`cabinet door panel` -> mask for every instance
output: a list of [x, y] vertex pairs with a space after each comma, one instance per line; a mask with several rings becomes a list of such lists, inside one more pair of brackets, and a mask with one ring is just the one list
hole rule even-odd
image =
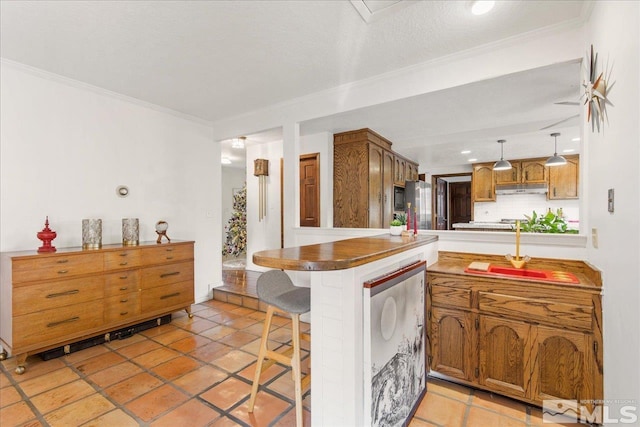
[[383, 228], [382, 224], [383, 190], [382, 186], [383, 178], [383, 150], [371, 143], [369, 146], [369, 210], [368, 215], [369, 219], [368, 228]]
[[493, 166], [492, 164], [478, 164], [474, 166], [472, 177], [472, 196], [474, 202], [494, 201], [496, 200], [495, 189], [495, 184]]
[[431, 368], [436, 371], [449, 376], [465, 380], [471, 381], [473, 365], [472, 356], [473, 352], [472, 329], [471, 313], [462, 311], [433, 307], [431, 322], [431, 351], [432, 357]]
[[384, 150], [383, 155], [383, 168], [382, 181], [383, 203], [382, 227], [384, 228], [388, 226], [393, 218], [393, 196], [394, 198], [393, 189], [393, 173], [394, 157], [393, 153]]
[[594, 396], [593, 373], [588, 371], [587, 366], [593, 366], [592, 342], [590, 334], [537, 326], [537, 334], [532, 351], [532, 356], [537, 361], [532, 377], [534, 394], [533, 399], [540, 402], [545, 399], [593, 400], [599, 398]]
[[555, 166], [550, 168], [549, 177], [549, 188], [548, 199], [578, 199], [579, 169], [578, 158], [567, 157], [567, 164], [560, 166]]
[[495, 178], [496, 184], [518, 184], [521, 180], [521, 171], [519, 162], [512, 162], [512, 168], [508, 170], [496, 171], [495, 174]]
[[523, 161], [521, 164], [521, 172], [522, 176], [521, 179], [523, 183], [540, 183], [544, 184], [548, 182], [548, 169], [545, 165], [545, 160], [532, 160], [530, 161]]
[[479, 339], [480, 361], [480, 374], [479, 383], [493, 390], [519, 397], [528, 397], [528, 392], [531, 369], [529, 354], [529, 345], [528, 340], [530, 327], [527, 323], [486, 316], [480, 316], [480, 334]]

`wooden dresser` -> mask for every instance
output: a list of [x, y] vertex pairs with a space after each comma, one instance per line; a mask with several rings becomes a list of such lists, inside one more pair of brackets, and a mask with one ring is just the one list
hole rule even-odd
[[191, 315], [190, 306], [194, 301], [194, 241], [175, 242], [164, 244], [146, 242], [136, 246], [106, 245], [96, 250], [83, 250], [79, 248], [63, 248], [54, 253], [38, 253], [34, 251], [6, 252], [1, 254], [0, 301], [0, 342], [2, 346], [1, 360], [7, 357], [7, 352], [16, 356], [16, 373], [23, 374], [27, 356], [158, 317], [184, 309]]

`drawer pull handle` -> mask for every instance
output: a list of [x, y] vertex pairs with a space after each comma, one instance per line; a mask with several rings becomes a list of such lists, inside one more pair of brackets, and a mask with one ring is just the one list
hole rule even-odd
[[171, 256], [167, 256], [166, 259], [169, 260], [173, 259], [175, 257]]
[[128, 276], [120, 276], [119, 279], [124, 280], [128, 278]]
[[159, 298], [161, 299], [165, 299], [178, 296], [180, 295], [180, 292], [175, 292], [175, 293], [164, 295]]
[[68, 273], [68, 270], [60, 270], [59, 269], [58, 274], [64, 274]]
[[124, 257], [128, 256], [128, 253], [124, 252], [126, 253], [120, 253], [119, 256]]
[[120, 287], [119, 290], [124, 291], [128, 289], [128, 287]]
[[63, 292], [50, 294], [47, 295], [46, 298], [53, 298], [62, 296], [71, 295], [79, 293], [79, 290], [77, 289], [73, 289], [75, 290], [71, 290]]
[[120, 315], [123, 316], [128, 314], [128, 311], [124, 311], [126, 312], [121, 312]]
[[166, 251], [169, 252], [173, 251], [175, 249], [171, 248], [167, 248]]
[[62, 324], [74, 322], [80, 320], [80, 317], [76, 316], [74, 317], [60, 321], [48, 323], [47, 326], [48, 327], [54, 327], [59, 325]]
[[128, 264], [128, 262], [124, 261], [126, 262], [123, 262], [118, 265], [123, 266], [129, 265]]
[[179, 275], [180, 273], [179, 271], [175, 271], [177, 272], [165, 273], [160, 275], [160, 278], [163, 278], [176, 275]]
[[125, 303], [128, 302], [128, 299], [124, 299], [120, 300], [121, 303]]
[[58, 260], [57, 263], [59, 264], [63, 264], [68, 263], [68, 259], [64, 259], [62, 260]]

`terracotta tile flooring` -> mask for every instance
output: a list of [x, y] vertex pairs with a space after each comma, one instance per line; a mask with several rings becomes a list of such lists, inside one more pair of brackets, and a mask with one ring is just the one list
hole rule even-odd
[[[220, 301], [211, 300], [193, 306], [194, 317], [190, 320], [184, 312], [174, 313], [172, 322], [137, 334], [123, 340], [118, 340], [43, 362], [38, 356], [29, 357], [24, 375], [16, 375], [14, 357], [0, 363], [0, 426], [107, 426], [112, 427], [141, 426], [295, 426], [293, 387], [290, 372], [276, 363], [263, 373], [261, 388], [253, 415], [246, 412], [264, 312]], [[541, 410], [498, 396], [431, 378], [428, 384], [428, 391], [409, 426], [542, 426]], [[290, 339], [289, 321], [278, 317], [275, 321], [279, 334], [273, 334], [276, 345], [285, 346]], [[310, 393], [307, 389], [304, 396], [306, 426], [310, 425]], [[309, 354], [304, 352], [305, 370], [309, 368]]]

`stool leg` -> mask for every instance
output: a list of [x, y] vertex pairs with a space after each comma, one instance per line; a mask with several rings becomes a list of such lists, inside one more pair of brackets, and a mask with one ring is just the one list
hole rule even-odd
[[296, 412], [296, 423], [297, 427], [303, 427], [303, 416], [302, 395], [301, 376], [300, 335], [299, 318], [299, 314], [291, 314], [292, 322], [292, 326], [293, 354], [291, 362], [295, 388]]
[[274, 312], [273, 306], [269, 305], [267, 309], [262, 335], [258, 357], [256, 364], [256, 370], [254, 375], [254, 379], [251, 392], [251, 396], [248, 405], [248, 412], [253, 412], [257, 393], [259, 385], [262, 367], [263, 362], [267, 353], [267, 345], [269, 333]]

